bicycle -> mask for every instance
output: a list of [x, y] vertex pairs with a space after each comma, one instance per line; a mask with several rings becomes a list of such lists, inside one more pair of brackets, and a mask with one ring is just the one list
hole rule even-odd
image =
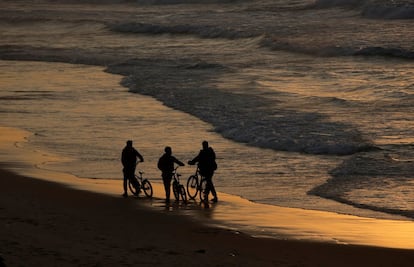
[[200, 200], [204, 202], [207, 182], [205, 178], [200, 174], [198, 166], [195, 173], [188, 178], [187, 183], [187, 192], [190, 199], [195, 199], [197, 195], [198, 194], [199, 194]]
[[141, 190], [142, 189], [147, 197], [151, 198], [153, 195], [153, 189], [151, 184], [148, 179], [144, 178], [143, 177], [144, 172], [143, 171], [139, 171], [139, 175], [135, 174], [133, 180], [128, 180], [128, 186], [132, 194], [136, 195], [134, 196], [138, 196], [138, 195]]
[[184, 187], [180, 182], [180, 178], [181, 174], [178, 173], [177, 170], [179, 166], [178, 166], [174, 169], [173, 176], [173, 184], [172, 182], [173, 192], [176, 200], [179, 201], [180, 199], [180, 197], [185, 204], [187, 201], [187, 195], [186, 191]]

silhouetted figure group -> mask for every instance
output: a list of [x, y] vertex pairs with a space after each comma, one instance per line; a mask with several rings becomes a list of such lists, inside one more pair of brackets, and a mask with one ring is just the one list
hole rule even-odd
[[[213, 197], [212, 201], [217, 202], [218, 200], [216, 191], [212, 180], [214, 173], [217, 168], [216, 157], [214, 150], [209, 145], [207, 141], [202, 141], [202, 148], [196, 157], [188, 161], [189, 166], [197, 164], [201, 175], [206, 179], [205, 201], [208, 201], [208, 196], [211, 191]], [[135, 171], [138, 162], [143, 162], [144, 160], [143, 156], [133, 147], [133, 142], [129, 139], [126, 145], [122, 152], [121, 160], [123, 165], [123, 169], [124, 179], [123, 184], [124, 192], [123, 196], [127, 198], [127, 182], [134, 179]], [[171, 184], [174, 170], [174, 164], [178, 164], [180, 166], [184, 166], [185, 164], [172, 155], [172, 149], [168, 145], [164, 150], [164, 154], [159, 158], [157, 166], [160, 171], [161, 169], [161, 174], [165, 191], [166, 201], [168, 204], [170, 200]]]

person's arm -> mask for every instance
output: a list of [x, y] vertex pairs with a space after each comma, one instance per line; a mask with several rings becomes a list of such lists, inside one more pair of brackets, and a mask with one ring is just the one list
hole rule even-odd
[[140, 162], [144, 162], [144, 159], [142, 155], [136, 150], [136, 155], [140, 161]]
[[216, 155], [214, 150], [211, 148], [210, 148], [213, 160], [214, 159], [215, 160], [216, 159]]
[[199, 160], [199, 158], [200, 154], [198, 155], [193, 159], [189, 161], [188, 162], [189, 165], [193, 165], [197, 163]]
[[159, 158], [157, 165], [158, 169], [162, 171], [164, 170], [163, 157], [163, 156]]
[[179, 165], [182, 166], [186, 165], [185, 164], [177, 159], [178, 158], [173, 157], [174, 162]]
[[121, 156], [121, 161], [123, 166], [127, 165], [126, 164], [126, 160], [125, 157], [124, 153], [125, 155], [124, 151], [122, 151]]

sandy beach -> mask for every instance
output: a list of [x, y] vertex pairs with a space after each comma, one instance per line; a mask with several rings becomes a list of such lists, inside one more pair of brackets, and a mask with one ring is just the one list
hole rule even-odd
[[1, 227], [0, 252], [4, 266], [167, 266], [356, 266], [412, 266], [414, 259], [414, 252], [410, 250], [381, 248], [375, 247], [333, 244], [321, 242], [311, 242], [252, 237], [235, 231], [205, 226], [186, 216], [180, 216], [173, 212], [155, 212], [132, 197], [125, 199], [120, 197], [74, 189], [55, 183], [14, 174], [2, 168], [0, 172], [0, 192]]

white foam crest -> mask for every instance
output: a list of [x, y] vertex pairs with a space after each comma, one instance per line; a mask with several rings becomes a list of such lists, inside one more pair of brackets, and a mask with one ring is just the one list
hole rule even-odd
[[299, 135], [293, 121], [290, 129], [280, 129], [279, 131], [272, 129], [272, 126], [264, 125], [249, 125], [249, 127], [240, 127], [240, 125], [230, 124], [218, 126], [218, 132], [227, 138], [262, 148], [269, 148], [282, 151], [298, 152], [312, 154], [346, 155], [348, 155], [363, 151], [367, 151], [375, 149], [375, 146], [363, 142], [362, 140], [357, 142], [351, 141], [354, 137], [349, 137], [347, 138], [338, 133], [331, 133], [332, 137], [328, 137], [323, 133], [308, 133], [305, 131]]

